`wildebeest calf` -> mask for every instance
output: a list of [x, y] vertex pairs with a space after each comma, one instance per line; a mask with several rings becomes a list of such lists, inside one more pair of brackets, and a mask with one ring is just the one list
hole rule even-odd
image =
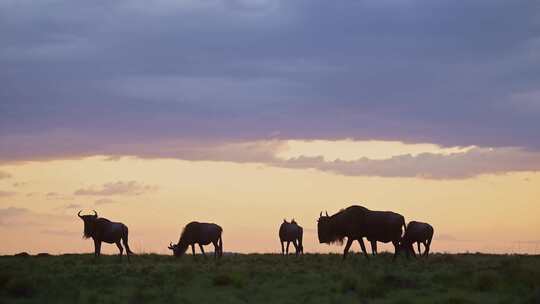
[[411, 253], [416, 257], [413, 247], [413, 245], [416, 241], [418, 249], [418, 254], [422, 256], [421, 250], [420, 243], [424, 244], [425, 250], [423, 256], [427, 257], [430, 250], [430, 246], [434, 232], [433, 228], [430, 224], [414, 221], [412, 221], [407, 224], [406, 230], [401, 242], [401, 246], [407, 253], [407, 257]]
[[[295, 248], [296, 255], [303, 253], [303, 247], [302, 243], [303, 233], [303, 228], [297, 224], [297, 223], [294, 219], [289, 223], [284, 219], [279, 229], [279, 235], [281, 246], [283, 256], [284, 255], [289, 253], [289, 246], [292, 241]], [[287, 242], [286, 251], [284, 247], [284, 242]]]
[[94, 240], [95, 250], [95, 255], [96, 257], [100, 256], [101, 246], [102, 241], [110, 244], [115, 243], [120, 251], [120, 258], [122, 257], [123, 249], [120, 242], [121, 240], [126, 249], [128, 260], [131, 254], [133, 254], [128, 245], [128, 227], [122, 223], [116, 222], [112, 222], [105, 218], [99, 218], [97, 213], [94, 209], [94, 215], [80, 215], [81, 211], [77, 214], [84, 221], [84, 232], [83, 236], [86, 238], [91, 238]]
[[195, 244], [198, 244], [202, 254], [206, 257], [203, 247], [203, 245], [207, 245], [211, 243], [214, 245], [214, 258], [223, 256], [222, 229], [218, 224], [210, 223], [191, 222], [185, 226], [178, 243], [173, 245], [171, 242], [168, 248], [174, 251], [173, 252], [174, 256], [178, 257], [182, 256], [190, 245], [191, 245], [193, 256], [195, 256]]

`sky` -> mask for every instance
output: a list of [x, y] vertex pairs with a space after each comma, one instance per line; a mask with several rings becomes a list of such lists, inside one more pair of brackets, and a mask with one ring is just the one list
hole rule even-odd
[[[82, 222], [75, 216], [80, 209], [129, 225], [133, 251], [167, 253], [168, 242], [177, 240], [183, 226], [193, 220], [215, 222], [223, 226], [225, 252], [277, 252], [280, 248], [276, 231], [284, 218], [294, 218], [305, 228], [305, 252], [341, 252], [341, 246], [317, 244], [316, 221], [321, 210], [332, 213], [356, 203], [374, 210], [398, 211], [408, 220], [429, 221], [435, 228], [434, 252], [540, 253], [540, 135], [540, 3], [536, 1], [476, 0], [467, 2], [414, 0], [305, 1], [233, 0], [135, 0], [75, 2], [62, 0], [0, 0], [0, 221], [1, 255], [19, 252], [91, 252], [92, 242], [82, 239]], [[116, 253], [115, 245], [105, 248], [106, 253]]]

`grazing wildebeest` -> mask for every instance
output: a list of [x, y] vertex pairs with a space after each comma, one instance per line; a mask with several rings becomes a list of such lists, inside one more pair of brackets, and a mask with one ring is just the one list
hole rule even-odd
[[434, 233], [434, 229], [430, 224], [416, 221], [410, 221], [407, 226], [406, 231], [402, 239], [401, 245], [402, 249], [406, 250], [408, 257], [411, 252], [416, 258], [416, 255], [413, 248], [413, 245], [416, 241], [418, 249], [418, 254], [422, 256], [421, 250], [420, 243], [424, 243], [425, 250], [423, 256], [427, 257], [429, 253], [431, 241]]
[[[294, 219], [289, 223], [284, 219], [282, 224], [280, 226], [279, 231], [279, 235], [281, 246], [283, 256], [284, 255], [289, 253], [289, 246], [292, 241], [295, 248], [296, 255], [303, 253], [303, 247], [302, 243], [303, 233], [303, 228], [297, 224], [297, 223]], [[286, 252], [284, 246], [284, 242], [287, 242]]]
[[128, 245], [128, 227], [122, 223], [116, 222], [112, 222], [105, 218], [98, 218], [98, 213], [94, 210], [94, 215], [80, 215], [81, 211], [77, 214], [84, 222], [84, 231], [83, 238], [91, 238], [94, 240], [95, 250], [95, 255], [96, 257], [100, 256], [101, 246], [102, 241], [110, 244], [115, 243], [120, 251], [120, 260], [123, 253], [123, 248], [120, 242], [121, 240], [126, 249], [126, 253], [129, 261], [130, 255], [133, 254]]
[[207, 245], [211, 243], [214, 245], [214, 258], [223, 256], [222, 229], [218, 224], [210, 223], [191, 222], [185, 226], [177, 244], [173, 245], [171, 242], [168, 248], [174, 251], [173, 252], [174, 256], [179, 257], [185, 253], [189, 245], [191, 245], [193, 255], [195, 258], [195, 244], [198, 244], [203, 255], [206, 259], [206, 255], [203, 248], [203, 245]]
[[354, 205], [342, 210], [330, 217], [327, 212], [324, 217], [321, 211], [318, 223], [318, 237], [320, 243], [324, 243], [343, 242], [344, 237], [347, 237], [347, 242], [344, 251], [343, 258], [345, 258], [354, 239], [358, 241], [366, 258], [368, 257], [362, 237], [366, 237], [371, 243], [373, 252], [376, 253], [376, 247], [373, 248], [377, 241], [386, 243], [391, 241], [395, 249], [393, 259], [395, 259], [400, 250], [400, 242], [402, 234], [402, 227], [405, 228], [405, 221], [403, 216], [394, 212], [384, 211], [373, 211], [361, 206]]

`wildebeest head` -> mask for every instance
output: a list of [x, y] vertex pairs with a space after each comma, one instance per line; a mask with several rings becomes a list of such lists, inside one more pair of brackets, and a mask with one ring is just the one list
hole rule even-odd
[[94, 231], [95, 225], [96, 219], [97, 221], [98, 216], [97, 212], [93, 209], [94, 215], [82, 215], [81, 217], [80, 213], [83, 211], [82, 210], [78, 212], [78, 216], [83, 220], [84, 224], [84, 228], [83, 237], [87, 238], [91, 237]]
[[322, 211], [318, 220], [318, 234], [319, 242], [322, 243], [329, 243], [333, 241], [334, 240], [334, 236], [333, 236], [330, 217], [326, 211], [326, 215], [323, 216]]
[[185, 250], [181, 250], [180, 246], [177, 244], [172, 244], [172, 241], [168, 247], [168, 249], [172, 250], [175, 257], [179, 257], [183, 255], [185, 252]]

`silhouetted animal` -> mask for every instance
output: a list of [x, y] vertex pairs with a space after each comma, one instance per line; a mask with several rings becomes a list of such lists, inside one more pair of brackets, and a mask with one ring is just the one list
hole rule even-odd
[[128, 245], [128, 227], [122, 223], [116, 222], [112, 222], [105, 218], [99, 218], [97, 213], [94, 209], [94, 215], [80, 215], [81, 211], [77, 214], [84, 222], [84, 231], [83, 238], [91, 238], [94, 240], [95, 250], [95, 255], [96, 257], [100, 256], [101, 246], [102, 241], [110, 244], [115, 243], [120, 251], [120, 260], [123, 253], [123, 248], [120, 242], [121, 240], [126, 249], [126, 253], [129, 262], [130, 254], [133, 254]]
[[405, 221], [403, 216], [394, 212], [384, 211], [373, 211], [361, 206], [354, 205], [340, 211], [332, 216], [328, 216], [328, 212], [324, 217], [320, 212], [320, 217], [318, 221], [318, 237], [320, 243], [329, 243], [338, 242], [342, 243], [344, 238], [347, 237], [347, 242], [344, 251], [343, 258], [345, 258], [354, 239], [358, 241], [366, 258], [368, 257], [362, 237], [366, 237], [371, 242], [373, 252], [376, 253], [376, 240], [385, 243], [390, 242], [394, 245], [395, 251], [393, 259], [395, 259], [400, 250], [400, 243], [402, 232], [402, 227], [405, 228]]
[[416, 257], [413, 247], [413, 245], [416, 241], [418, 250], [418, 254], [422, 256], [421, 250], [420, 243], [424, 243], [425, 250], [423, 256], [427, 257], [429, 253], [430, 249], [430, 245], [433, 237], [434, 231], [433, 227], [429, 224], [415, 221], [410, 221], [407, 226], [406, 231], [402, 239], [401, 246], [407, 253], [407, 257], [411, 253]]
[[222, 229], [218, 224], [210, 223], [191, 222], [185, 226], [177, 244], [173, 245], [171, 242], [168, 248], [174, 251], [173, 252], [174, 256], [179, 257], [183, 255], [187, 249], [187, 247], [191, 245], [193, 256], [195, 256], [195, 244], [198, 244], [202, 254], [206, 257], [203, 247], [203, 245], [207, 245], [211, 243], [214, 245], [214, 258], [223, 256]]
[[[303, 233], [303, 228], [297, 224], [294, 219], [289, 223], [284, 219], [282, 224], [280, 226], [279, 231], [279, 235], [281, 246], [283, 256], [284, 255], [289, 253], [289, 246], [292, 241], [295, 248], [296, 255], [303, 253], [303, 247], [302, 243]], [[284, 242], [287, 242], [286, 252], [284, 246]]]
[[31, 255], [27, 252], [21, 252], [16, 254], [13, 256], [20, 257], [28, 257]]

